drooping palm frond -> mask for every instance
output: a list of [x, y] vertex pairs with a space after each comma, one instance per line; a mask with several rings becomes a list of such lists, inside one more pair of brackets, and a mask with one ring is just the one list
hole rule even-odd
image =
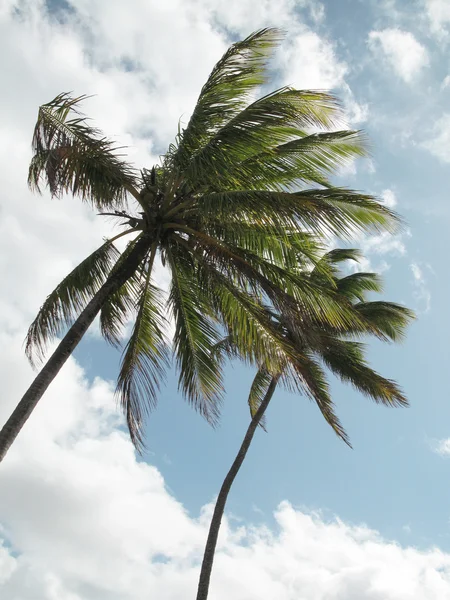
[[330, 370], [343, 381], [351, 383], [357, 390], [368, 396], [376, 402], [391, 406], [405, 406], [409, 403], [403, 393], [395, 382], [385, 378], [369, 367], [364, 357], [364, 346], [358, 342], [334, 339], [328, 341], [326, 348], [321, 352], [321, 357]]
[[282, 381], [289, 386], [295, 385], [300, 393], [305, 395], [316, 403], [325, 420], [331, 427], [339, 438], [343, 440], [351, 448], [350, 440], [337, 415], [336, 415], [327, 380], [324, 370], [319, 363], [308, 351], [304, 351], [302, 355], [288, 364], [285, 371], [282, 376]]
[[203, 88], [197, 101], [196, 106], [187, 126], [183, 132], [176, 153], [176, 159], [175, 163], [178, 168], [183, 168], [190, 159], [193, 153], [197, 152], [215, 133], [246, 106], [254, 89], [265, 82], [265, 70], [268, 58], [274, 47], [281, 41], [282, 35], [280, 31], [274, 28], [266, 28], [255, 32], [243, 40], [233, 44], [215, 66]]
[[120, 158], [113, 143], [104, 137], [99, 130], [89, 126], [87, 120], [78, 110], [79, 105], [87, 96], [73, 97], [67, 93], [62, 93], [50, 102], [40, 107], [32, 143], [33, 157], [30, 164], [28, 182], [32, 190], [40, 192], [42, 179], [47, 184], [52, 195], [58, 197], [65, 193], [71, 193], [99, 209], [112, 208], [122, 208], [126, 203], [127, 192], [136, 184], [136, 171]]
[[45, 351], [49, 342], [56, 337], [72, 323], [105, 281], [108, 275], [120, 257], [120, 253], [111, 242], [107, 241], [70, 272], [47, 298], [41, 307], [27, 334], [25, 344], [25, 352], [32, 365], [38, 364], [45, 359]]
[[165, 329], [164, 304], [160, 289], [151, 284], [150, 278], [150, 270], [142, 283], [137, 310], [137, 315], [133, 330], [124, 350], [117, 384], [116, 393], [125, 414], [128, 427], [132, 441], [136, 448], [141, 451], [144, 447], [143, 432], [144, 416], [149, 413], [156, 404], [158, 391], [165, 374], [165, 370], [169, 363], [169, 352], [164, 333]]
[[362, 302], [355, 305], [355, 310], [368, 324], [372, 328], [372, 332], [384, 341], [401, 341], [405, 334], [407, 326], [416, 318], [414, 312], [406, 307], [398, 304], [382, 301], [374, 301], [370, 302]]
[[218, 418], [223, 389], [221, 370], [212, 350], [219, 340], [219, 334], [212, 320], [211, 308], [203, 301], [204, 295], [194, 274], [194, 267], [188, 254], [181, 245], [172, 244], [167, 250], [167, 260], [171, 273], [171, 285], [168, 303], [175, 323], [175, 331], [173, 343], [176, 360], [179, 370], [179, 385], [186, 398], [211, 424], [215, 424]]

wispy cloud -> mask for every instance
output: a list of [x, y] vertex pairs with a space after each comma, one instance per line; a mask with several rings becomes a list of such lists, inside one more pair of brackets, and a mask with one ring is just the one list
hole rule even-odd
[[390, 28], [371, 32], [370, 31], [368, 40], [369, 46], [377, 56], [383, 56], [394, 71], [407, 83], [411, 83], [423, 68], [429, 64], [429, 59], [427, 49], [421, 44], [417, 40], [411, 32], [405, 31], [395, 28]]
[[450, 4], [448, 0], [425, 0], [426, 13], [430, 22], [432, 32], [436, 34], [440, 38], [447, 36], [449, 32], [450, 18]]
[[432, 444], [432, 450], [438, 454], [442, 456], [450, 456], [450, 438], [445, 439], [439, 440]]
[[450, 113], [444, 113], [434, 124], [429, 139], [422, 143], [421, 146], [443, 162], [450, 163]]
[[431, 294], [428, 288], [423, 269], [418, 263], [414, 262], [410, 264], [410, 268], [413, 276], [413, 282], [414, 290], [413, 295], [420, 307], [419, 310], [424, 313], [430, 312], [431, 304]]

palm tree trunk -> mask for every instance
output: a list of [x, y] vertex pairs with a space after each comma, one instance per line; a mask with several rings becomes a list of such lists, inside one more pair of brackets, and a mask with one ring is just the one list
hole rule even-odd
[[231, 467], [225, 478], [217, 498], [205, 548], [198, 585], [197, 600], [207, 600], [211, 574], [217, 542], [219, 532], [227, 498], [232, 485], [238, 473], [247, 453], [257, 427], [274, 393], [279, 377], [275, 375], [271, 381], [265, 396], [253, 418], [248, 428], [241, 446]]
[[145, 256], [150, 246], [151, 242], [145, 234], [136, 244], [125, 261], [107, 280], [91, 300], [68, 331], [56, 349], [24, 395], [3, 427], [0, 432], [0, 462], [1, 462], [40, 399], [80, 341], [93, 321], [108, 297], [115, 292], [129, 279]]

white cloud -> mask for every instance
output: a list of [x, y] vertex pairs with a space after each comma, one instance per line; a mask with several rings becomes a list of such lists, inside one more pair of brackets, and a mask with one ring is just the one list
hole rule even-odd
[[389, 189], [386, 189], [381, 192], [381, 194], [380, 198], [384, 205], [390, 208], [394, 208], [397, 204], [397, 199], [395, 194], [393, 190]]
[[447, 75], [442, 82], [441, 86], [441, 90], [443, 90], [450, 86], [450, 75]]
[[[21, 353], [25, 328], [48, 292], [72, 266], [97, 245], [110, 226], [96, 218], [88, 208], [71, 199], [50, 202], [47, 193], [41, 198], [32, 198], [25, 186], [30, 137], [38, 105], [64, 90], [98, 95], [86, 103], [86, 110], [105, 131], [130, 147], [130, 157], [140, 165], [149, 165], [172, 138], [181, 113], [187, 119], [199, 89], [214, 62], [228, 43], [224, 30], [245, 33], [280, 16], [296, 35], [286, 44], [292, 60], [307, 56], [304, 66], [285, 64], [284, 75], [322, 87], [333, 85], [345, 89], [346, 65], [338, 59], [333, 46], [302, 25], [297, 3], [286, 0], [282, 4], [231, 0], [225, 4], [208, 1], [151, 3], [141, 0], [126, 3], [110, 0], [107, 10], [100, 1], [72, 0], [75, 12], [60, 23], [47, 19], [43, 1], [1, 2], [0, 7], [0, 52], [9, 59], [2, 64], [2, 112], [0, 158], [0, 279], [9, 283], [0, 289], [0, 363], [2, 367], [2, 396], [0, 421], [4, 421], [33, 376]], [[162, 476], [153, 466], [137, 461], [113, 401], [111, 384], [100, 379], [88, 384], [81, 368], [71, 359], [51, 387], [0, 467], [0, 596], [13, 600], [138, 600], [149, 597], [170, 600], [193, 596], [211, 507], [206, 507], [198, 519], [192, 518], [167, 490]], [[338, 521], [330, 523], [282, 503], [276, 514], [278, 532], [263, 527], [233, 526], [225, 519], [212, 586], [211, 600], [268, 600], [273, 598], [319, 600], [387, 600], [417, 596], [425, 600], [450, 595], [449, 556], [436, 550], [423, 552], [389, 543], [367, 527], [354, 527]], [[314, 3], [303, 3], [311, 11]]]
[[450, 454], [450, 438], [446, 439], [443, 439], [436, 442], [432, 447], [433, 450], [437, 453], [443, 456], [449, 456]]
[[433, 155], [443, 162], [450, 163], [450, 113], [445, 113], [436, 121], [432, 129], [430, 138], [421, 144], [421, 147], [429, 151]]
[[419, 310], [424, 313], [430, 312], [431, 304], [431, 294], [428, 288], [427, 282], [422, 268], [418, 263], [412, 262], [410, 266], [413, 277], [413, 282], [414, 290], [413, 294], [415, 298], [419, 305]]
[[425, 0], [425, 7], [430, 23], [432, 31], [440, 38], [444, 37], [448, 35], [448, 27], [450, 23], [450, 3], [446, 0]]
[[418, 42], [412, 33], [398, 29], [389, 28], [384, 30], [374, 31], [370, 31], [368, 40], [370, 47], [374, 53], [375, 57], [383, 56], [398, 75], [407, 83], [411, 83], [423, 68], [429, 64], [428, 52], [424, 46]]
[[[37, 410], [0, 469], [0, 524], [0, 541], [0, 584], [3, 597], [13, 600], [107, 600], [137, 600], [148, 597], [170, 600], [194, 596], [200, 560], [212, 506], [206, 506], [199, 519], [192, 518], [166, 489], [162, 476], [154, 467], [136, 460], [131, 444], [120, 428], [121, 420], [115, 411], [111, 387], [99, 378], [89, 385], [75, 361], [70, 361]], [[436, 549], [423, 552], [390, 542], [368, 527], [349, 525], [337, 519], [328, 522], [317, 514], [308, 514], [283, 501], [276, 512], [277, 531], [261, 526], [244, 525], [225, 518], [212, 580], [211, 595], [212, 600], [272, 600], [279, 597], [288, 600], [394, 600], [416, 598], [432, 600], [450, 595], [450, 556]], [[0, 359], [5, 367], [7, 398], [16, 395], [19, 381], [26, 386], [31, 374], [20, 357], [16, 340], [3, 338]]]

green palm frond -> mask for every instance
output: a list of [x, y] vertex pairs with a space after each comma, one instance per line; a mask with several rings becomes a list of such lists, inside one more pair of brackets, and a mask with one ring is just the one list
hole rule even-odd
[[214, 218], [223, 222], [227, 221], [231, 225], [241, 221], [256, 222], [262, 225], [273, 228], [282, 226], [290, 231], [302, 229], [320, 236], [333, 234], [345, 239], [354, 236], [356, 231], [364, 231], [395, 230], [399, 222], [398, 216], [371, 196], [340, 188], [320, 190], [311, 190], [294, 193], [253, 190], [244, 190], [232, 192], [211, 193], [197, 199], [195, 209], [203, 220]]
[[157, 403], [157, 393], [164, 378], [169, 356], [167, 343], [164, 336], [165, 324], [164, 312], [165, 308], [160, 289], [150, 283], [150, 270], [141, 287], [136, 319], [132, 333], [123, 353], [117, 384], [116, 392], [125, 414], [128, 427], [133, 444], [139, 450], [144, 449], [143, 434], [144, 418]]
[[50, 102], [40, 107], [32, 143], [33, 155], [29, 170], [28, 182], [32, 190], [40, 192], [42, 179], [47, 184], [52, 195], [58, 197], [65, 193], [70, 193], [90, 203], [98, 209], [113, 208], [122, 208], [126, 203], [127, 190], [135, 185], [137, 172], [117, 155], [117, 148], [96, 129], [89, 126], [86, 119], [78, 112], [78, 106], [86, 96], [75, 98], [64, 92]]
[[175, 331], [173, 345], [179, 372], [179, 385], [186, 398], [210, 423], [215, 424], [218, 418], [223, 389], [220, 365], [213, 355], [213, 349], [219, 340], [219, 334], [212, 320], [211, 308], [203, 301], [204, 294], [194, 275], [194, 269], [189, 256], [179, 245], [173, 244], [167, 251], [167, 261], [172, 275], [169, 299], [169, 306], [175, 322]]
[[364, 346], [358, 342], [334, 339], [328, 341], [327, 347], [324, 350], [321, 355], [324, 362], [331, 370], [335, 374], [344, 382], [349, 382], [359, 391], [368, 396], [376, 402], [392, 406], [408, 406], [407, 400], [400, 388], [394, 381], [384, 378], [368, 366], [364, 356]]
[[70, 272], [47, 298], [41, 307], [27, 334], [25, 344], [25, 352], [32, 365], [36, 365], [44, 360], [47, 346], [50, 341], [62, 333], [77, 317], [104, 282], [115, 264], [120, 259], [120, 253], [111, 242], [107, 241]]
[[180, 142], [176, 154], [176, 164], [183, 168], [194, 152], [198, 151], [217, 131], [246, 106], [254, 89], [264, 83], [267, 60], [275, 46], [281, 41], [282, 35], [279, 30], [272, 28], [266, 28], [255, 32], [245, 39], [232, 45], [216, 65], [202, 89], [193, 113], [186, 128], [182, 133]]
[[283, 377], [283, 381], [289, 380], [289, 385], [295, 384], [300, 392], [304, 394], [316, 403], [324, 418], [334, 431], [338, 437], [351, 447], [350, 441], [347, 434], [335, 412], [334, 408], [334, 404], [331, 398], [329, 387], [324, 371], [320, 365], [310, 354], [303, 352], [303, 355], [292, 361], [287, 367]]
[[[138, 269], [118, 291], [108, 297], [101, 308], [100, 315], [100, 328], [102, 335], [106, 341], [114, 347], [118, 348], [122, 345], [124, 338], [124, 332], [126, 325], [136, 313], [137, 308], [142, 290], [142, 282], [146, 276], [143, 269]], [[110, 277], [116, 272], [127, 259], [134, 246], [136, 239], [128, 244], [126, 248], [117, 261], [110, 273]]]
[[366, 156], [366, 137], [361, 131], [340, 131], [300, 135], [300, 130], [293, 140], [266, 150], [232, 166], [222, 173], [218, 174], [216, 182], [216, 192], [225, 189], [271, 189], [277, 191], [293, 191], [301, 185], [317, 184], [326, 187], [330, 186], [329, 176], [350, 163], [356, 158]]
[[338, 279], [336, 283], [337, 287], [337, 292], [352, 301], [356, 301], [365, 302], [367, 292], [372, 292], [381, 293], [383, 289], [382, 281], [379, 275], [375, 273], [361, 272], [357, 272], [348, 276]]
[[355, 310], [368, 324], [372, 329], [373, 333], [383, 340], [400, 341], [403, 339], [407, 327], [416, 317], [413, 311], [401, 305], [394, 303], [382, 301], [374, 301], [370, 302], [362, 302], [355, 305]]
[[190, 182], [197, 182], [207, 187], [210, 185], [215, 186], [215, 178], [228, 169], [232, 169], [236, 163], [245, 161], [270, 149], [289, 142], [306, 128], [323, 129], [334, 127], [338, 124], [342, 117], [339, 104], [335, 97], [327, 93], [308, 90], [296, 90], [286, 87], [275, 91], [255, 101], [239, 113], [214, 135], [208, 143], [195, 153], [183, 173], [184, 177]]

